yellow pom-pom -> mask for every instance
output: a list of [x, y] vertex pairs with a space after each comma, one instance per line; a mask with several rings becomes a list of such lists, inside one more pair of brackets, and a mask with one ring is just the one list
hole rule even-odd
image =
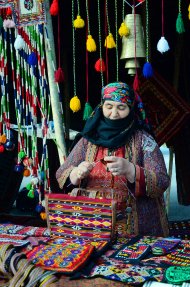
[[106, 37], [105, 43], [105, 47], [107, 47], [109, 49], [117, 47], [116, 46], [112, 33], [108, 33], [110, 34]]
[[128, 36], [129, 34], [129, 29], [124, 22], [122, 22], [120, 27], [118, 31], [119, 34], [122, 38], [124, 36]]
[[77, 96], [74, 96], [70, 101], [70, 108], [73, 112], [77, 112], [81, 109], [81, 105], [80, 100]]
[[189, 3], [188, 10], [188, 18], [190, 21], [190, 5]]
[[2, 134], [0, 137], [0, 144], [5, 144], [7, 139], [7, 138], [5, 134]]
[[85, 26], [85, 22], [84, 21], [79, 14], [78, 16], [77, 14], [77, 17], [73, 22], [74, 27], [77, 28], [83, 28]]
[[40, 216], [42, 220], [46, 220], [47, 218], [47, 216], [45, 212], [41, 212], [40, 215]]
[[86, 43], [86, 47], [88, 52], [92, 52], [96, 51], [96, 44], [94, 40], [91, 35], [88, 35], [87, 42]]

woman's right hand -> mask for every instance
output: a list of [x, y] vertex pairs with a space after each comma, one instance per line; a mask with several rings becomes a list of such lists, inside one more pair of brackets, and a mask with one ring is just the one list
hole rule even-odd
[[86, 178], [90, 173], [90, 172], [94, 166], [92, 163], [85, 161], [81, 162], [78, 166], [79, 167], [76, 167], [71, 171], [70, 176], [70, 180], [73, 185], [78, 185], [82, 179]]

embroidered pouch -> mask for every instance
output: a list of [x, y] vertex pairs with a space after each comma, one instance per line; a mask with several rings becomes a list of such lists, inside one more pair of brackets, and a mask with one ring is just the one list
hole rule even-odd
[[183, 284], [181, 283], [190, 281], [190, 266], [171, 266], [167, 268], [165, 272], [165, 277], [168, 283], [175, 284]]
[[64, 273], [65, 274], [72, 274], [77, 271], [84, 267], [90, 258], [94, 251], [95, 247], [89, 243], [77, 241], [73, 242], [65, 240], [64, 243], [62, 240], [61, 244], [50, 244], [44, 245], [42, 244], [33, 248], [34, 249], [26, 254], [27, 258], [34, 264], [43, 268], [47, 270], [51, 270]]
[[160, 238], [162, 239], [158, 239], [151, 247], [152, 249], [152, 253], [155, 255], [163, 255], [171, 252], [181, 241], [180, 239], [174, 238]]
[[113, 254], [112, 253], [111, 258], [113, 258], [117, 260], [124, 261], [125, 263], [129, 263], [136, 262], [142, 259], [150, 252], [151, 248], [149, 245], [145, 244], [140, 244], [136, 243], [138, 244], [128, 245], [124, 245], [118, 250]]
[[115, 224], [116, 211], [115, 210], [116, 206], [116, 202], [111, 199], [106, 199], [92, 198], [85, 196], [71, 196], [67, 194], [48, 194], [45, 198], [46, 203], [47, 223], [50, 230], [51, 235], [64, 237], [67, 238], [81, 238], [94, 241], [101, 240], [106, 240], [110, 241], [110, 239], [114, 238]]

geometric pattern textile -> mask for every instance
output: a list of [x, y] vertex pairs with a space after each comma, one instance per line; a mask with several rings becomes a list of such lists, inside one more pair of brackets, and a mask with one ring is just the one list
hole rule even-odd
[[89, 243], [78, 241], [73, 242], [64, 240], [66, 241], [61, 244], [55, 244], [41, 245], [34, 247], [32, 251], [31, 251], [26, 254], [28, 259], [31, 260], [34, 265], [42, 267], [43, 269], [55, 271], [59, 272], [63, 272], [65, 274], [71, 274], [77, 271], [85, 265], [91, 256], [94, 251], [95, 247]]
[[3, 223], [1, 224], [0, 225], [0, 235], [3, 234], [17, 234], [29, 236], [50, 236], [50, 234], [48, 228], [40, 227], [27, 226], [17, 225], [9, 223]]
[[94, 241], [101, 240], [105, 240], [109, 241], [112, 237], [112, 233], [114, 229], [115, 223], [115, 201], [108, 199], [90, 198], [86, 196], [72, 196], [65, 194], [47, 194], [46, 197], [46, 209], [48, 224], [50, 231], [51, 235], [64, 237], [67, 238], [71, 237], [76, 238], [81, 238]]
[[159, 74], [155, 72], [153, 77], [146, 79], [142, 78], [140, 86], [139, 94], [142, 98], [145, 108], [146, 112], [151, 124], [157, 141], [160, 146], [168, 141], [173, 138], [182, 127], [190, 116], [190, 105], [187, 104], [171, 85], [164, 80]]

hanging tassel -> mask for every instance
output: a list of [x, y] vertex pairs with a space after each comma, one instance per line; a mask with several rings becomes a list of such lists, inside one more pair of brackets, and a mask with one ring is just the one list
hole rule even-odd
[[180, 34], [184, 33], [185, 31], [183, 19], [181, 13], [178, 13], [178, 16], [176, 22], [176, 32]]
[[190, 21], [190, 5], [189, 3], [188, 10], [188, 18]]
[[151, 63], [147, 62], [146, 62], [143, 67], [143, 75], [145, 78], [149, 78], [153, 76], [153, 71]]
[[49, 11], [52, 16], [57, 16], [59, 11], [58, 0], [53, 0], [52, 5], [51, 3], [50, 10]]
[[55, 80], [55, 82], [59, 83], [64, 82], [64, 73], [61, 67], [59, 67], [55, 72], [54, 76]]
[[136, 73], [133, 84], [133, 88], [136, 93], [139, 89], [139, 83], [138, 74]]
[[38, 62], [37, 56], [35, 52], [33, 52], [28, 56], [27, 61], [30, 66], [36, 66]]
[[86, 47], [88, 52], [95, 52], [96, 50], [96, 44], [94, 40], [91, 35], [88, 35], [87, 42], [86, 43]]
[[83, 120], [87, 120], [90, 116], [93, 110], [89, 102], [87, 102], [86, 101], [84, 110], [83, 115]]
[[85, 26], [85, 22], [84, 21], [79, 14], [78, 16], [77, 14], [77, 17], [73, 22], [74, 27], [77, 28], [83, 28]]
[[70, 101], [70, 108], [73, 112], [77, 112], [81, 109], [81, 105], [80, 100], [77, 96], [74, 96]]
[[157, 50], [161, 53], [167, 52], [170, 48], [167, 41], [163, 35], [158, 42], [157, 45]]
[[14, 47], [16, 50], [20, 50], [24, 48], [25, 44], [25, 42], [21, 35], [17, 35], [17, 36], [14, 43]]
[[106, 68], [105, 69], [105, 64], [103, 60], [104, 59], [100, 59], [96, 61], [95, 66], [95, 70], [98, 72], [105, 72]]
[[130, 33], [129, 29], [124, 22], [122, 22], [120, 27], [118, 31], [118, 32], [121, 37], [126, 36], [128, 36]]
[[109, 49], [117, 47], [116, 46], [112, 33], [108, 33], [110, 34], [106, 37], [105, 43], [105, 47], [107, 47]]

